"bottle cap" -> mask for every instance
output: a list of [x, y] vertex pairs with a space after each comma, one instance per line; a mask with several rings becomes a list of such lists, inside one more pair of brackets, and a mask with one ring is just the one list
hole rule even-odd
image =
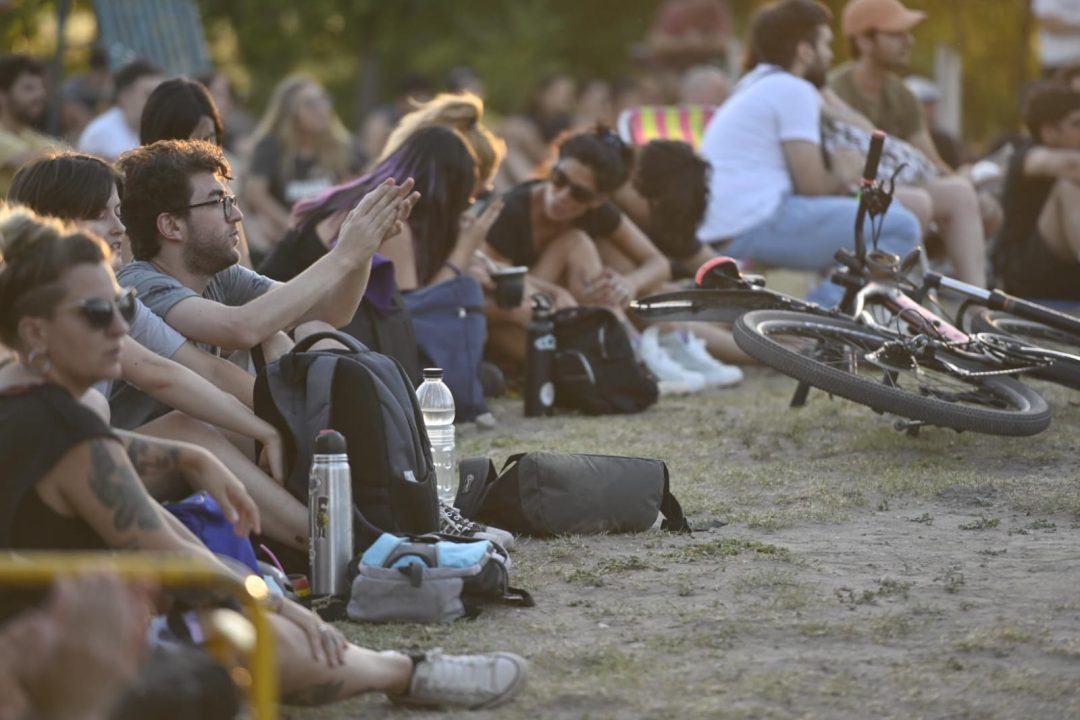
[[424, 379], [442, 379], [444, 375], [444, 372], [442, 368], [424, 368], [422, 372]]
[[339, 433], [333, 430], [325, 429], [320, 431], [315, 442], [315, 452], [318, 454], [346, 454], [347, 446], [345, 438]]
[[553, 313], [553, 301], [551, 297], [545, 293], [538, 292], [531, 295], [530, 299], [532, 308], [532, 313], [534, 317], [550, 317]]

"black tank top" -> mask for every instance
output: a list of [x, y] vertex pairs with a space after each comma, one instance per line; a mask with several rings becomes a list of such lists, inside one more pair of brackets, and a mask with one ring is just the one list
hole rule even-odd
[[46, 384], [16, 388], [0, 393], [0, 548], [24, 549], [83, 550], [105, 549], [106, 545], [93, 529], [81, 519], [61, 515], [44, 503], [35, 490], [36, 485], [75, 445], [96, 438], [118, 439], [100, 417], [73, 398], [67, 390], [55, 384]]

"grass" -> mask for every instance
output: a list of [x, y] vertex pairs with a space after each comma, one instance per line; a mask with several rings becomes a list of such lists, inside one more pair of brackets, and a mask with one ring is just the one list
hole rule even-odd
[[[713, 527], [686, 537], [653, 530], [635, 535], [566, 536], [548, 540], [519, 538], [510, 580], [535, 594], [537, 608], [488, 607], [477, 620], [446, 626], [342, 626], [350, 637], [374, 649], [442, 647], [450, 653], [505, 649], [521, 653], [532, 663], [529, 687], [515, 702], [492, 712], [422, 714], [425, 720], [456, 718], [630, 719], [675, 716], [710, 718], [885, 717], [1080, 718], [1080, 696], [1074, 691], [1080, 640], [1076, 628], [1075, 578], [1080, 574], [1080, 408], [1077, 394], [1043, 385], [1054, 412], [1054, 425], [1039, 437], [1011, 439], [925, 428], [915, 438], [892, 430], [891, 419], [814, 391], [806, 408], [787, 408], [795, 383], [765, 370], [751, 369], [742, 387], [688, 398], [665, 399], [644, 414], [623, 417], [523, 419], [519, 401], [501, 400], [492, 406], [501, 423], [491, 432], [461, 427], [457, 447], [462, 456], [487, 455], [500, 464], [512, 453], [533, 450], [627, 454], [665, 459], [671, 471], [672, 488], [694, 525]], [[413, 717], [372, 695], [317, 709], [286, 711], [289, 718]]]

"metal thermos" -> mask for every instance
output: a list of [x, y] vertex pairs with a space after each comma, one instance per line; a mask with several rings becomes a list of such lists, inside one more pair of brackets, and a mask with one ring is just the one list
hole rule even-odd
[[309, 481], [309, 555], [311, 570], [311, 593], [312, 597], [331, 596], [347, 598], [349, 594], [347, 566], [353, 555], [353, 522], [350, 469], [346, 453], [346, 440], [340, 433], [332, 430], [322, 430], [317, 437]]
[[524, 396], [524, 413], [526, 417], [547, 416], [553, 414], [555, 395], [554, 376], [556, 341], [551, 303], [544, 294], [532, 295], [532, 317], [527, 327], [526, 370], [526, 382]]

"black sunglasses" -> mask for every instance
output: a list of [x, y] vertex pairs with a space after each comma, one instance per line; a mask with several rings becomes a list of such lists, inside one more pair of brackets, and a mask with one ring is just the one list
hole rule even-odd
[[222, 206], [224, 218], [228, 223], [237, 205], [237, 199], [235, 195], [227, 194], [223, 194], [210, 200], [189, 205], [182, 209], [186, 210], [218, 204]]
[[136, 311], [136, 289], [128, 288], [120, 292], [113, 301], [101, 298], [89, 298], [74, 302], [66, 306], [76, 308], [85, 321], [94, 329], [105, 330], [112, 324], [114, 317], [114, 312], [118, 312], [125, 322], [130, 324], [134, 318]]
[[565, 173], [557, 166], [551, 170], [550, 180], [553, 186], [557, 189], [569, 188], [570, 196], [577, 202], [583, 204], [588, 204], [592, 202], [596, 199], [597, 193], [590, 189], [572, 182]]

